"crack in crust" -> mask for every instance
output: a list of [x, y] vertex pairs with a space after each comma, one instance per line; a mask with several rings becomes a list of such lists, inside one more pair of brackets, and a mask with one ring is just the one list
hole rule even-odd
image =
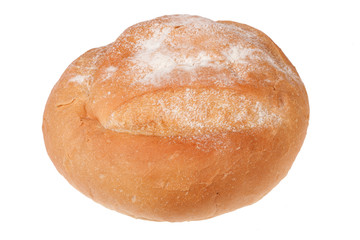
[[68, 106], [72, 104], [77, 100], [75, 98], [70, 101], [71, 102], [58, 104], [57, 103], [56, 108], [60, 108]]

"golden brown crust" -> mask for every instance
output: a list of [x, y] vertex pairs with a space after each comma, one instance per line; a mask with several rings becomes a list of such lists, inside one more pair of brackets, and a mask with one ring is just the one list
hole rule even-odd
[[69, 66], [50, 94], [44, 113], [43, 131], [47, 151], [58, 171], [75, 187], [88, 196], [107, 207], [134, 217], [159, 221], [180, 221], [206, 219], [254, 203], [267, 193], [287, 174], [304, 140], [308, 123], [309, 109], [306, 91], [295, 69], [279, 48], [263, 33], [246, 25], [225, 21], [216, 22], [196, 16], [173, 15], [161, 17], [129, 27], [113, 44], [86, 52]]

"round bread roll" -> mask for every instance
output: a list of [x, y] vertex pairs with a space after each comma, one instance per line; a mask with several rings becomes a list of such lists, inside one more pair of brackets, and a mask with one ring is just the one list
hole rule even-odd
[[246, 25], [228, 21], [213, 21], [202, 17], [185, 15], [170, 15], [139, 23], [125, 30], [116, 41], [106, 46], [89, 50], [73, 62], [66, 70], [51, 92], [44, 112], [43, 131], [47, 151], [57, 170], [77, 189], [95, 201], [109, 208], [136, 218], [158, 221], [185, 221], [206, 219], [231, 211], [258, 201], [285, 177], [302, 145], [308, 125], [309, 108], [306, 90], [295, 68], [273, 41], [262, 32]]

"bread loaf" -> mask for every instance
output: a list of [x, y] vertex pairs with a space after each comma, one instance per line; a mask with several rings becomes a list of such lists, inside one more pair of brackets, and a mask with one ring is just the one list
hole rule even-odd
[[170, 15], [137, 24], [125, 30], [112, 44], [87, 51], [69, 66], [54, 87], [46, 105], [43, 121], [43, 133], [47, 151], [57, 170], [76, 188], [87, 196], [109, 208], [137, 218], [159, 221], [186, 221], [210, 218], [256, 202], [272, 189], [288, 172], [305, 138], [309, 116], [309, 108], [306, 90], [295, 68], [271, 39], [258, 30], [243, 24], [227, 21], [214, 21], [197, 16]]

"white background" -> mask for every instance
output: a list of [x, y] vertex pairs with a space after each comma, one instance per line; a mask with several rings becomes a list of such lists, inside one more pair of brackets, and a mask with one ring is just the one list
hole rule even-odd
[[[182, 0], [178, 1], [105, 1], [0, 1], [0, 139], [0, 239], [319, 239], [360, 239], [360, 116], [360, 8], [355, 1], [209, 1]], [[161, 223], [134, 219], [102, 207], [75, 190], [56, 170], [47, 155], [43, 142], [41, 129], [43, 109], [51, 89], [67, 66], [86, 50], [110, 43], [126, 28], [138, 22], [163, 15], [176, 13], [194, 14], [217, 20], [232, 20], [253, 26], [268, 34], [282, 49], [296, 67], [308, 91], [311, 110], [308, 134], [302, 149], [287, 177], [269, 194], [258, 203], [212, 219], [203, 221], [178, 223]]]

